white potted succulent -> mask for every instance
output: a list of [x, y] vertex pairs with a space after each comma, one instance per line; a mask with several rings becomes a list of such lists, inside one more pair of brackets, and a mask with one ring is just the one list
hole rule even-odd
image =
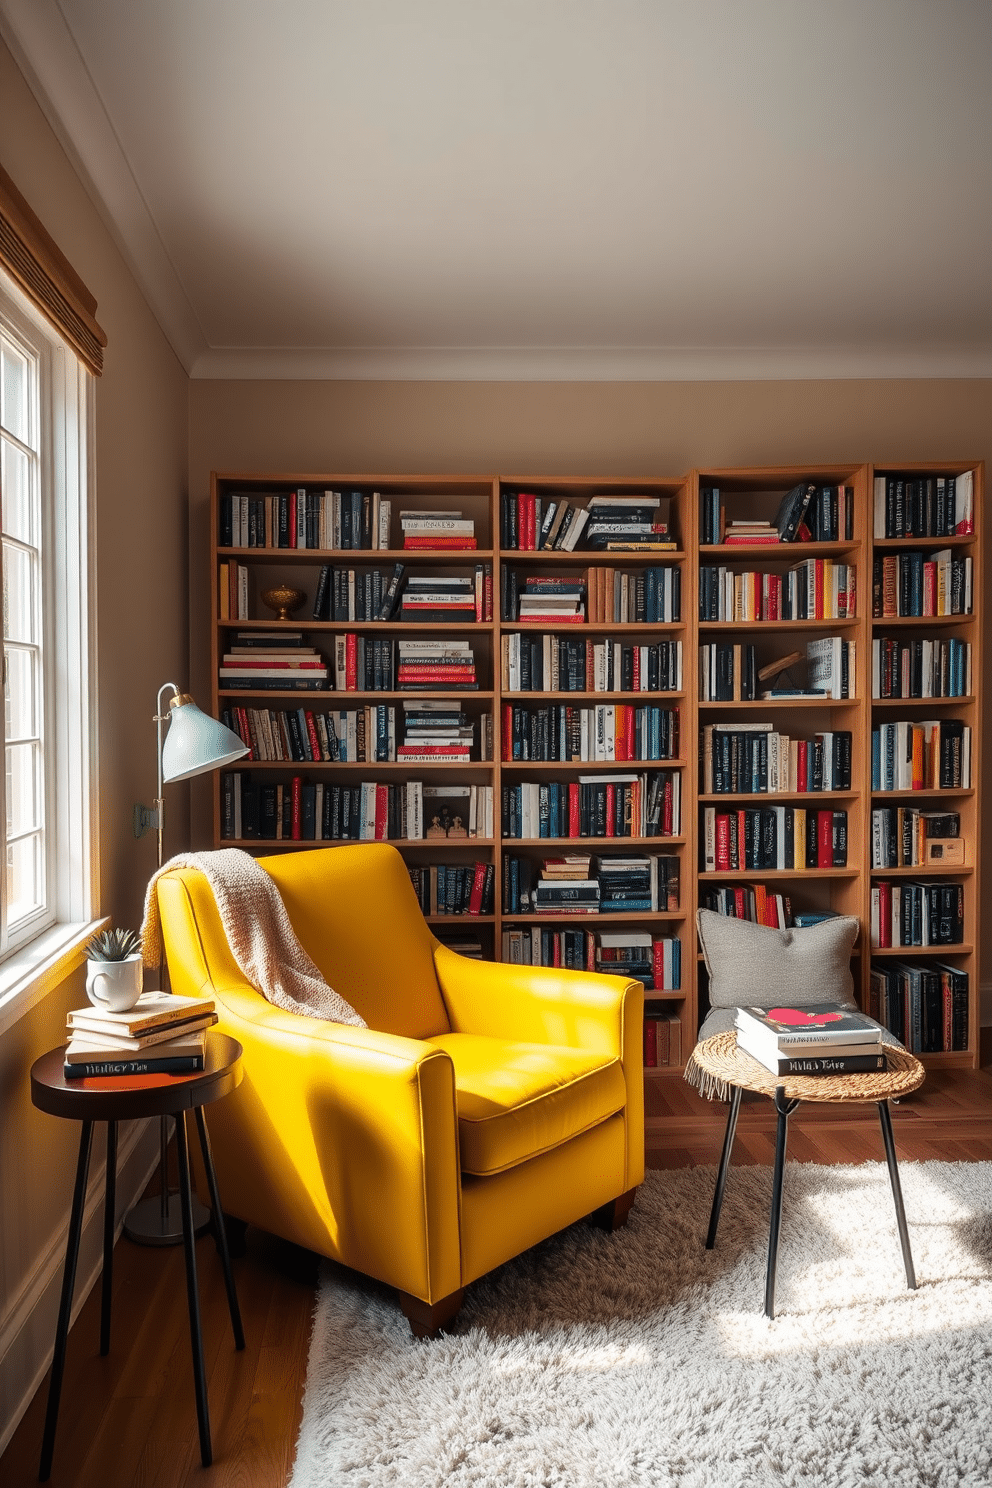
[[140, 939], [132, 930], [114, 929], [101, 932], [92, 938], [87, 947], [87, 966], [86, 989], [88, 998], [95, 1006], [114, 1012], [122, 1012], [134, 1007], [141, 993], [143, 982], [143, 968]]

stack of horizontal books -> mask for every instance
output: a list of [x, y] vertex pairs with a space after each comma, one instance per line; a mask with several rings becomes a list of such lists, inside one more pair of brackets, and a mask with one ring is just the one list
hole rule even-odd
[[396, 751], [398, 760], [408, 762], [442, 763], [469, 762], [474, 741], [474, 726], [467, 714], [459, 709], [457, 698], [451, 702], [425, 699], [403, 704], [404, 741]]
[[586, 549], [612, 551], [632, 551], [656, 549], [674, 549], [676, 545], [669, 531], [670, 498], [631, 493], [623, 495], [594, 495], [588, 503], [588, 521], [585, 529], [583, 545]]
[[401, 620], [440, 621], [449, 620], [474, 621], [476, 617], [475, 579], [465, 576], [445, 576], [409, 575], [401, 599]]
[[879, 1023], [864, 1014], [828, 1002], [802, 1007], [738, 1008], [736, 1016], [737, 1045], [775, 1075], [832, 1075], [884, 1071], [887, 1065]]
[[522, 621], [552, 622], [556, 625], [563, 623], [583, 623], [585, 615], [586, 581], [564, 577], [549, 577], [539, 576], [526, 578], [523, 592], [519, 596], [517, 617]]
[[255, 631], [237, 633], [235, 641], [223, 656], [219, 672], [220, 688], [241, 691], [251, 688], [269, 690], [319, 690], [327, 686], [329, 672], [324, 657], [313, 647], [304, 647], [302, 632], [289, 633]]
[[460, 511], [428, 510], [423, 511], [401, 510], [400, 521], [403, 538], [403, 548], [409, 550], [439, 551], [450, 550], [471, 550], [477, 547], [474, 519], [464, 518]]
[[448, 687], [466, 689], [478, 687], [476, 668], [472, 646], [468, 641], [451, 639], [425, 640], [402, 639], [398, 642], [396, 681], [399, 690], [419, 690], [430, 691], [443, 690]]
[[213, 998], [191, 998], [159, 991], [148, 991], [127, 1011], [115, 1012], [94, 1005], [68, 1012], [67, 1021], [69, 1038], [65, 1053], [64, 1072], [67, 1079], [167, 1073], [193, 1073], [203, 1069], [206, 1030], [218, 1021]]

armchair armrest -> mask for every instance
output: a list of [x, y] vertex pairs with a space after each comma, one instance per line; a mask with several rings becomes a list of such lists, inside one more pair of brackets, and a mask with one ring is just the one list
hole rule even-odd
[[242, 1085], [209, 1113], [211, 1136], [219, 1156], [224, 1206], [231, 1212], [432, 1303], [461, 1287], [459, 1224], [460, 1187], [453, 1067], [446, 1053], [414, 1039], [319, 1020], [274, 1008], [246, 983], [215, 987], [221, 1029], [239, 1040], [244, 1048]]
[[[439, 944], [435, 949], [435, 967], [453, 1031], [587, 1049], [626, 1058], [635, 1049], [638, 1066], [642, 1061], [643, 984], [625, 977], [561, 969], [493, 963], [466, 958]], [[636, 1044], [630, 1045], [630, 1034], [636, 1033]]]

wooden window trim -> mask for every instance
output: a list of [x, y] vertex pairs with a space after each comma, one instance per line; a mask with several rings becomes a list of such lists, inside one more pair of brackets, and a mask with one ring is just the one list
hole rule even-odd
[[108, 339], [95, 317], [97, 302], [1, 166], [0, 168], [0, 263], [34, 304], [70, 345], [91, 373], [101, 376], [103, 368], [103, 351]]

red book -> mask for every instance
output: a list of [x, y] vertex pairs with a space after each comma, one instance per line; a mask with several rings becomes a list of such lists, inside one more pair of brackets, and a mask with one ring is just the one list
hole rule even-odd
[[814, 559], [815, 609], [815, 618], [824, 618], [824, 566], [823, 559]]
[[612, 783], [606, 783], [606, 804], [605, 808], [606, 826], [606, 836], [613, 838], [616, 834], [616, 786]]
[[627, 761], [630, 757], [627, 752], [627, 738], [625, 714], [628, 711], [624, 705], [617, 705], [615, 709], [615, 761]]
[[468, 914], [481, 914], [481, 909], [486, 872], [486, 863], [477, 863], [474, 868], [474, 875], [469, 899]]
[[294, 775], [291, 780], [291, 840], [301, 840], [302, 834], [302, 778], [298, 775]]
[[512, 749], [512, 706], [504, 703], [502, 721], [502, 759], [506, 761], [512, 761], [513, 756]]
[[585, 623], [585, 615], [573, 613], [567, 614], [556, 614], [551, 615], [537, 616], [521, 616], [517, 623], [526, 624], [531, 623], [547, 625], [554, 627], [563, 624], [580, 624]]
[[878, 939], [880, 948], [892, 947], [892, 886], [890, 881], [884, 880], [878, 883]]
[[833, 867], [833, 814], [831, 810], [818, 810], [817, 815], [817, 867], [821, 869]]
[[623, 722], [625, 737], [625, 759], [629, 761], [635, 759], [635, 711], [633, 707], [625, 706], [623, 710], [624, 717]]
[[244, 706], [236, 706], [234, 710], [237, 731], [242, 739], [249, 747], [249, 753], [247, 757], [249, 761], [257, 758], [254, 742], [248, 722], [247, 711]]
[[473, 550], [477, 548], [477, 540], [473, 537], [405, 537], [403, 547], [407, 550], [434, 550], [438, 551], [451, 550]]
[[644, 1019], [644, 1067], [653, 1068], [657, 1066], [657, 1026], [656, 1021], [653, 1017], [649, 1016]]
[[731, 866], [730, 861], [730, 819], [727, 813], [719, 813], [716, 817], [715, 864], [717, 871], [729, 871]]
[[586, 969], [593, 972], [596, 970], [595, 947], [595, 936], [590, 932], [586, 932]]
[[664, 944], [662, 940], [653, 941], [652, 953], [653, 975], [654, 988], [657, 990], [665, 988], [664, 966]]
[[585, 691], [594, 691], [595, 675], [595, 670], [594, 649], [591, 643], [585, 642]]
[[554, 934], [553, 957], [553, 966], [557, 968], [561, 966], [561, 939], [560, 935]]
[[320, 741], [315, 719], [311, 711], [306, 710], [305, 715], [306, 726], [313, 760], [320, 761], [322, 756]]
[[288, 546], [295, 549], [297, 545], [297, 496], [295, 491], [291, 491], [288, 496]]
[[734, 887], [734, 901], [735, 917], [742, 920], [747, 918], [747, 895], [744, 887]]
[[673, 832], [674, 798], [674, 790], [671, 780], [666, 780], [663, 792], [662, 810], [661, 817], [662, 835], [671, 836]]
[[490, 568], [487, 564], [487, 571], [484, 576], [483, 586], [484, 592], [484, 613], [483, 617], [484, 621], [489, 622], [493, 621], [493, 576]]
[[636, 692], [640, 691], [640, 675], [641, 669], [640, 665], [641, 653], [641, 647], [635, 645], [633, 649], [632, 690]]
[[346, 648], [345, 665], [345, 689], [352, 691], [357, 690], [357, 633], [347, 633], [345, 639]]
[[580, 787], [578, 781], [571, 781], [569, 785], [569, 809], [568, 836], [578, 838], [581, 834], [580, 791]]
[[808, 772], [808, 741], [800, 739], [797, 746], [797, 776], [795, 787], [797, 793], [803, 793], [807, 792]]
[[388, 832], [388, 785], [377, 782], [375, 800], [375, 840], [379, 841], [386, 840]]

